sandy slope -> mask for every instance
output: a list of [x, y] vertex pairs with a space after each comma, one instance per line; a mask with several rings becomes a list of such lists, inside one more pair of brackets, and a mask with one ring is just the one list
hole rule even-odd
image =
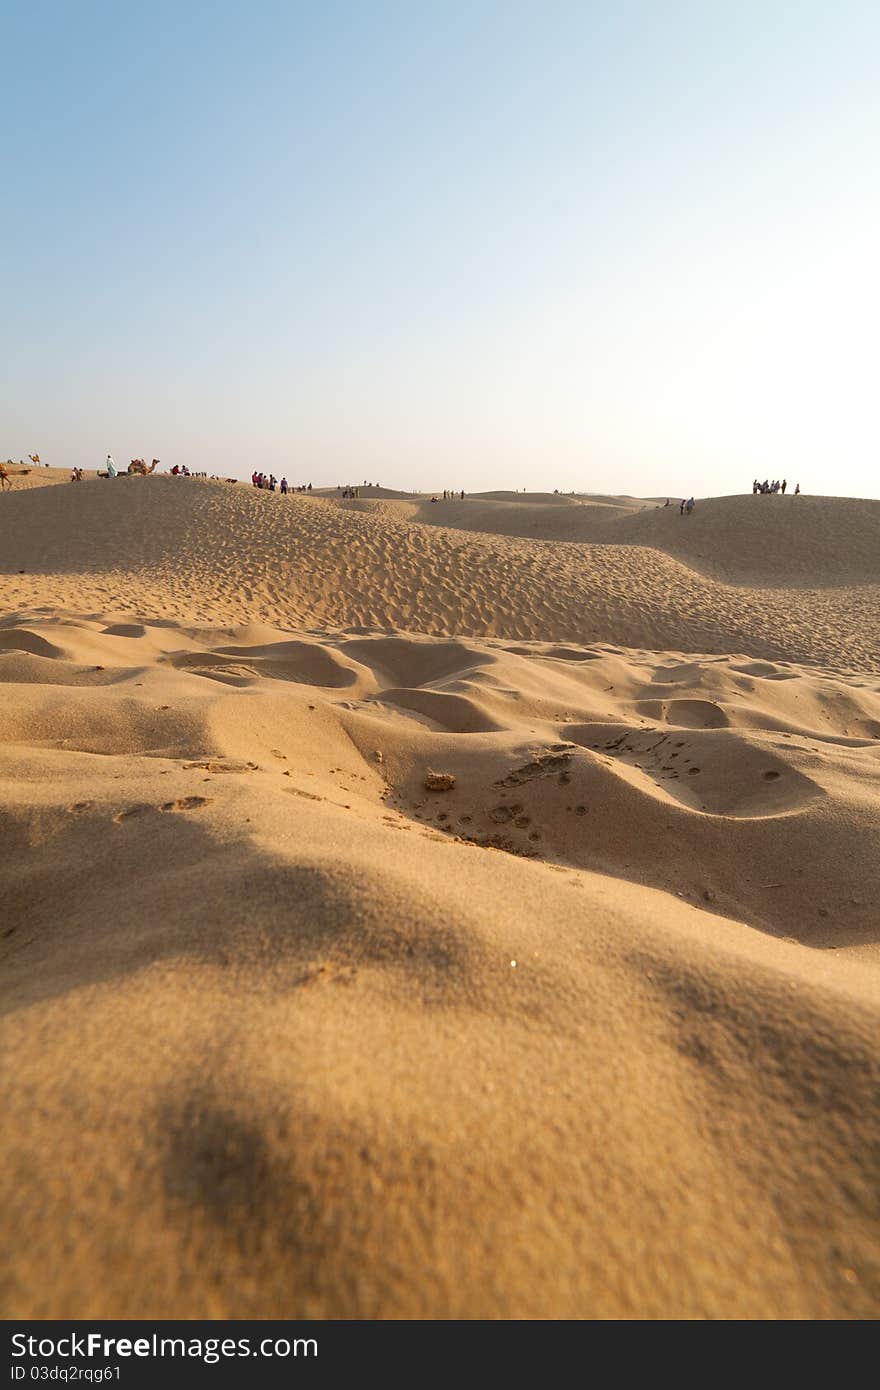
[[[867, 564], [878, 505], [814, 499], [716, 499], [685, 520], [627, 500], [471, 498], [461, 503], [259, 495], [246, 486], [156, 478], [20, 489], [0, 498], [3, 878], [3, 959], [5, 1316], [877, 1316], [877, 1086], [880, 719], [877, 550]], [[570, 517], [594, 511], [610, 539], [564, 533]], [[428, 771], [454, 774], [452, 790], [426, 791]], [[777, 503], [774, 569], [763, 532]], [[805, 580], [804, 549], [821, 556]]]
[[[834, 587], [800, 585], [801, 554], [791, 542], [781, 547], [774, 586], [752, 582], [746, 564], [726, 584], [662, 551], [659, 541], [702, 524], [702, 512], [686, 520], [656, 511], [654, 543], [563, 543], [426, 526], [402, 515], [397, 502], [356, 502], [255, 492], [250, 486], [156, 477], [88, 482], [7, 495], [0, 517], [0, 554], [10, 579], [6, 600], [27, 609], [39, 603], [46, 573], [75, 585], [82, 607], [159, 613], [188, 622], [262, 622], [312, 628], [361, 626], [441, 635], [588, 642], [714, 653], [739, 652], [768, 659], [816, 662], [836, 668], [872, 670], [880, 643], [880, 584], [863, 582], [868, 542], [856, 546], [848, 501], [823, 499], [826, 516], [839, 507], [839, 556]], [[760, 519], [763, 504], [785, 503], [791, 527], [809, 513], [793, 510], [812, 499], [749, 497], [715, 503], [738, 511], [746, 501]], [[714, 564], [734, 570], [740, 530], [721, 526], [712, 546]], [[880, 503], [856, 503], [874, 523], [874, 557], [880, 542]], [[470, 502], [445, 504], [455, 519], [467, 516]]]
[[728, 583], [754, 586], [812, 588], [877, 583], [880, 546], [880, 501], [840, 498], [749, 495], [701, 500], [692, 514], [683, 518], [676, 498], [668, 506], [625, 498], [607, 499], [545, 496], [539, 499], [508, 494], [436, 503], [423, 499], [396, 504], [401, 514], [422, 522], [505, 535], [608, 545], [644, 546], [658, 549], [701, 573]]

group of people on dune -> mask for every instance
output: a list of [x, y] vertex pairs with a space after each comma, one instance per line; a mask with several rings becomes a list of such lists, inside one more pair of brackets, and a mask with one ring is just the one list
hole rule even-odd
[[251, 476], [252, 485], [256, 488], [272, 491], [278, 490], [283, 495], [293, 492], [305, 493], [312, 491], [312, 484], [293, 486], [289, 485], [288, 480], [283, 476], [280, 481], [273, 475], [255, 471]]
[[[766, 479], [760, 483], [756, 478], [753, 482], [753, 494], [771, 494], [780, 493], [784, 495], [787, 489], [787, 479], [769, 481]], [[799, 495], [801, 490], [797, 482], [793, 495]]]
[[[160, 462], [159, 458], [154, 458], [149, 466], [144, 459], [132, 459], [127, 469], [121, 472], [112, 456], [108, 453], [103, 470], [97, 470], [98, 478], [115, 478], [126, 474], [145, 476], [155, 473]], [[192, 471], [185, 465], [176, 464], [168, 471], [171, 476], [207, 479], [209, 475], [205, 472]], [[83, 480], [83, 468], [72, 468], [71, 481], [76, 482]], [[218, 480], [215, 475], [210, 475], [214, 480]]]
[[[358, 499], [360, 495], [360, 485], [337, 485], [337, 491], [343, 500], [350, 499]], [[369, 483], [365, 479], [362, 486], [377, 489], [382, 485], [376, 483]]]
[[[766, 480], [761, 484], [757, 479], [753, 483], [753, 494], [763, 493], [768, 494], [778, 493], [785, 494], [787, 487], [787, 479], [770, 481]], [[679, 506], [681, 516], [690, 515], [695, 507], [695, 499], [691, 497], [687, 499], [682, 499]], [[798, 482], [792, 495], [800, 495], [800, 487]], [[670, 500], [667, 496], [663, 507], [670, 507]]]

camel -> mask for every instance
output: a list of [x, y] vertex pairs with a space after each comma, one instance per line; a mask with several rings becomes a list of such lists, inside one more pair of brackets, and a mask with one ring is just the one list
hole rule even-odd
[[160, 461], [159, 459], [154, 458], [149, 468], [143, 459], [135, 459], [131, 460], [128, 470], [128, 474], [145, 476], [154, 472]]
[[6, 463], [0, 463], [0, 490], [12, 489], [11, 477], [16, 476], [27, 476], [31, 470], [28, 468], [16, 467], [10, 467], [11, 460]]

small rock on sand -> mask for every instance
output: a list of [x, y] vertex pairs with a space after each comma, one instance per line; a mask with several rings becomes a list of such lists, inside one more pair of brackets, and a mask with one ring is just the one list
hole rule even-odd
[[454, 775], [450, 773], [441, 773], [428, 770], [425, 774], [424, 785], [427, 791], [448, 791], [453, 789], [456, 784], [456, 779]]

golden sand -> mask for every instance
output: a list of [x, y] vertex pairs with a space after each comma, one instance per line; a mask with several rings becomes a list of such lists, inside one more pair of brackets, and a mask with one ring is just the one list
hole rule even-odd
[[2, 974], [4, 1109], [2, 1173], [5, 1317], [876, 1317], [880, 1308], [877, 1193], [880, 852], [880, 501], [751, 496], [699, 501], [691, 518], [651, 501], [502, 494], [437, 503], [362, 488], [361, 499], [260, 493], [246, 485], [157, 476], [54, 486], [68, 475], [37, 469], [0, 497], [3, 877]]

